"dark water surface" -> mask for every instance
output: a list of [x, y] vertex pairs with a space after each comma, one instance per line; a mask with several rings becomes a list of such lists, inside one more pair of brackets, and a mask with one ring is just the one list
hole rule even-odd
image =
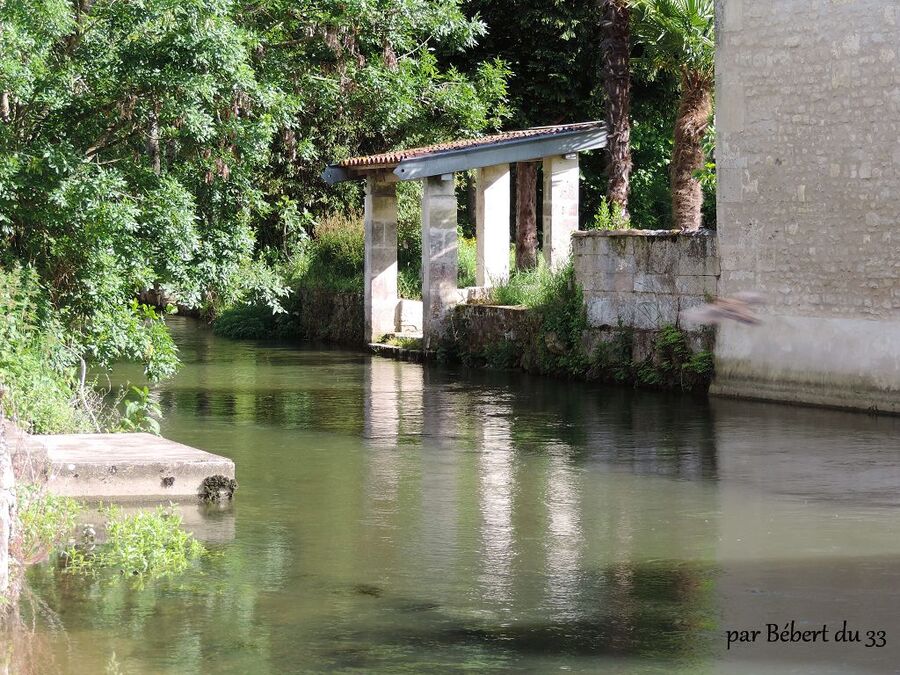
[[[215, 512], [184, 506], [187, 523], [217, 553], [183, 576], [135, 589], [126, 584], [72, 579], [44, 565], [29, 574], [32, 590], [46, 605], [35, 636], [37, 672], [205, 673], [550, 671], [613, 672], [896, 672], [900, 657], [900, 423], [895, 419], [759, 404], [654, 394], [510, 374], [423, 368], [349, 352], [232, 342], [216, 338], [198, 323], [178, 318], [172, 323], [185, 366], [176, 378], [156, 390], [166, 415], [164, 436], [235, 459], [240, 486], [233, 506]], [[768, 644], [765, 624], [791, 622], [800, 630], [830, 628], [829, 643]], [[763, 630], [756, 643], [726, 647], [726, 629]], [[834, 633], [845, 622], [860, 633], [860, 643], [836, 643]], [[867, 630], [885, 631], [886, 647], [865, 647]]]

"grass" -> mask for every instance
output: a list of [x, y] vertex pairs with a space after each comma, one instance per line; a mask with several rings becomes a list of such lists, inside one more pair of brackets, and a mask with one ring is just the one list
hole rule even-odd
[[64, 544], [69, 534], [75, 527], [77, 517], [81, 510], [81, 504], [70, 498], [53, 495], [46, 492], [40, 487], [35, 485], [19, 485], [17, 489], [17, 509], [20, 531], [20, 554], [23, 564], [28, 565], [42, 561]]
[[539, 257], [539, 263], [534, 269], [514, 271], [506, 282], [493, 288], [491, 294], [491, 302], [498, 305], [523, 306], [530, 308], [538, 308], [549, 304], [555, 296], [560, 278], [565, 275], [565, 270], [555, 273], [549, 269], [543, 259]]
[[383, 343], [384, 344], [410, 350], [421, 350], [423, 342], [422, 338], [417, 338], [405, 336], [390, 336], [385, 339]]

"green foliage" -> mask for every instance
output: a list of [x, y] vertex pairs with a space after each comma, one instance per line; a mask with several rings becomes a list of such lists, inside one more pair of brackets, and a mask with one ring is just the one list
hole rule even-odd
[[362, 214], [358, 212], [334, 213], [321, 219], [316, 226], [313, 237], [306, 241], [297, 254], [290, 262], [289, 283], [295, 287], [322, 288], [339, 291], [361, 292], [363, 287], [364, 247], [364, 232]]
[[704, 350], [693, 354], [688, 344], [686, 334], [675, 326], [667, 325], [660, 330], [654, 342], [652, 356], [641, 363], [635, 365], [635, 375], [638, 383], [648, 386], [678, 387], [685, 390], [707, 385], [713, 375], [713, 353]]
[[399, 336], [393, 335], [384, 340], [384, 344], [410, 350], [421, 350], [423, 345], [421, 338], [417, 338], [406, 336]]
[[420, 181], [400, 182], [397, 187], [398, 203], [398, 288], [400, 297], [410, 299], [421, 299], [422, 282], [421, 200], [422, 187]]
[[69, 336], [56, 316], [48, 295], [41, 285], [37, 273], [32, 269], [14, 268], [8, 272], [0, 268], [0, 384], [5, 390], [0, 405], [7, 416], [16, 418], [19, 424], [29, 430], [40, 433], [53, 433], [91, 431], [91, 424], [87, 411], [73, 404], [77, 385], [76, 372], [76, 360]]
[[237, 304], [226, 309], [217, 316], [213, 324], [213, 330], [216, 335], [233, 339], [263, 339], [274, 335], [275, 317], [270, 307], [260, 304]]
[[28, 565], [41, 561], [54, 551], [60, 548], [76, 525], [76, 519], [81, 509], [81, 504], [70, 498], [53, 495], [36, 485], [19, 485], [16, 490], [17, 510], [20, 539], [20, 554], [22, 564]]
[[632, 89], [632, 122], [631, 145], [634, 167], [630, 179], [631, 189], [629, 203], [632, 227], [646, 229], [672, 229], [669, 166], [672, 152], [675, 120], [678, 107], [678, 93], [675, 78], [662, 72], [651, 82], [647, 80], [645, 74], [637, 73], [640, 77], [633, 78]]
[[690, 356], [692, 357], [684, 364], [683, 369], [687, 372], [707, 381], [711, 381], [714, 371], [714, 355], [712, 351], [708, 350], [702, 350]]
[[0, 127], [0, 154], [4, 157], [0, 195], [0, 224], [9, 253], [33, 265], [49, 289], [60, 318], [90, 358], [103, 365], [125, 358], [144, 361], [151, 377], [167, 376], [174, 369], [174, 353], [160, 318], [132, 302], [136, 292], [158, 283], [170, 296], [187, 305], [196, 305], [205, 290], [221, 287], [252, 250], [253, 237], [248, 225], [254, 199], [250, 175], [268, 158], [267, 143], [277, 116], [284, 116], [283, 98], [253, 77], [246, 37], [228, 14], [229, 5], [212, 0], [184, 4], [150, 0], [139, 7], [103, 0], [85, 6], [56, 2], [33, 4], [16, 0], [4, 5], [0, 17], [13, 38], [0, 46], [0, 62], [21, 65], [0, 70], [0, 89], [9, 96], [9, 117]]
[[468, 238], [462, 235], [461, 229], [458, 233], [458, 288], [464, 288], [476, 286], [477, 247], [475, 238]]
[[630, 228], [630, 222], [623, 212], [622, 206], [618, 203], [613, 203], [611, 208], [605, 197], [601, 199], [600, 206], [588, 228], [596, 230], [620, 230]]
[[640, 61], [651, 77], [660, 72], [679, 73], [684, 70], [700, 74], [712, 79], [714, 72], [715, 38], [715, 0], [630, 0], [634, 18], [633, 33], [635, 40], [643, 46], [644, 52]]
[[126, 515], [117, 507], [108, 507], [102, 511], [107, 520], [106, 525], [107, 540], [94, 551], [88, 551], [83, 548], [71, 547], [67, 552], [67, 562], [66, 569], [68, 573], [93, 575], [103, 572], [111, 572], [128, 577], [135, 577], [139, 580], [168, 576], [181, 573], [189, 567], [191, 563], [206, 553], [206, 549], [193, 536], [183, 529], [181, 516], [173, 509], [160, 507], [152, 511], [143, 511], [133, 515]]
[[[152, 378], [169, 376], [177, 361], [160, 316], [132, 301], [140, 291], [156, 286], [176, 304], [218, 310], [236, 304], [263, 304], [280, 313], [287, 290], [278, 273], [285, 260], [303, 250], [316, 215], [357, 204], [359, 186], [329, 190], [319, 177], [324, 163], [333, 159], [407, 144], [475, 135], [498, 127], [505, 114], [506, 66], [495, 59], [480, 62], [464, 73], [439, 61], [434, 50], [454, 55], [473, 46], [486, 30], [481, 20], [464, 17], [457, 0], [389, 0], [377, 3], [324, 3], [317, 0], [229, 3], [218, 0], [77, 3], [12, 0], [0, 6], [0, 89], [4, 100], [0, 117], [0, 257], [25, 262], [37, 271], [77, 354], [105, 366], [119, 359], [142, 360]], [[311, 258], [355, 264], [341, 243], [326, 235]], [[353, 282], [358, 272], [343, 268], [320, 283]]]
[[519, 350], [516, 344], [507, 340], [487, 345], [482, 351], [481, 358], [484, 362], [486, 366], [490, 368], [503, 370], [515, 367], [518, 363], [520, 355]]
[[[487, 33], [474, 48], [446, 57], [466, 72], [471, 72], [480, 62], [501, 59], [512, 70], [508, 80], [509, 128], [524, 128], [551, 124], [605, 119], [605, 106], [600, 76], [602, 64], [602, 32], [599, 25], [600, 14], [596, 0], [571, 0], [550, 2], [534, 0], [468, 0], [463, 5], [468, 16], [482, 20], [487, 26]], [[581, 203], [582, 222], [587, 222], [594, 215], [607, 184], [605, 173], [606, 152], [583, 153], [579, 159], [583, 185]]]
[[716, 130], [711, 120], [704, 137], [703, 148], [706, 159], [703, 169], [696, 176], [702, 188], [704, 197], [703, 208], [703, 226], [710, 229], [716, 229], [717, 219], [716, 202], [717, 176], [715, 156], [716, 138]]
[[541, 256], [536, 267], [528, 270], [514, 270], [507, 281], [492, 288], [490, 301], [492, 304], [512, 306], [524, 306], [530, 308], [538, 308], [548, 303], [556, 288], [556, 276], [547, 266]]
[[[587, 327], [587, 317], [582, 288], [576, 283], [574, 267], [570, 261], [565, 267], [550, 275], [549, 283], [545, 285], [540, 303], [537, 306], [545, 339], [541, 347], [541, 365], [550, 372], [560, 371], [576, 375], [583, 375], [588, 367], [588, 361], [581, 344], [582, 333]], [[555, 346], [548, 340], [552, 337]]]
[[[538, 367], [543, 372], [563, 372], [571, 374], [581, 374], [586, 367], [587, 361], [580, 343], [582, 332], [587, 327], [587, 322], [582, 290], [575, 280], [574, 266], [570, 263], [557, 271], [551, 271], [540, 258], [538, 266], [530, 270], [515, 271], [507, 282], [492, 289], [491, 303], [502, 305], [523, 306], [534, 310], [540, 318], [541, 336], [538, 346]], [[494, 355], [488, 355], [487, 360], [492, 360]]]
[[159, 419], [162, 414], [159, 404], [151, 395], [150, 390], [146, 387], [140, 387], [132, 386], [128, 392], [123, 402], [124, 406], [121, 416], [118, 422], [118, 430], [122, 432], [148, 432], [159, 436], [160, 430]]
[[618, 383], [627, 383], [632, 378], [632, 358], [634, 331], [620, 323], [609, 340], [600, 341], [592, 357], [589, 371], [590, 377], [602, 379], [609, 378]]

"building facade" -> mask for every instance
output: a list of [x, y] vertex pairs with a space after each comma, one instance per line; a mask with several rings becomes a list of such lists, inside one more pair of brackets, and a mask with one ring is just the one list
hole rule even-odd
[[722, 297], [750, 289], [765, 294], [764, 322], [761, 326], [726, 325], [721, 328], [717, 348], [717, 375], [713, 393], [894, 412], [900, 412], [900, 5], [894, 0], [719, 0], [717, 4], [717, 161], [719, 174], [718, 217]]

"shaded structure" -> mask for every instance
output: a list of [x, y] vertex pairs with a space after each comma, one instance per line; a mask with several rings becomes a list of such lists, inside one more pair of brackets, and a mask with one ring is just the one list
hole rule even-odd
[[[366, 181], [365, 216], [365, 262], [364, 283], [366, 338], [372, 343], [409, 325], [421, 327], [426, 349], [432, 348], [442, 334], [449, 310], [466, 295], [458, 289], [456, 172], [477, 169], [476, 215], [477, 283], [482, 289], [504, 281], [509, 275], [510, 237], [510, 164], [542, 161], [544, 174], [543, 233], [543, 253], [547, 264], [557, 269], [569, 259], [571, 234], [578, 230], [579, 152], [606, 147], [606, 126], [599, 121], [528, 129], [345, 160], [327, 167], [322, 176], [329, 184], [358, 179]], [[397, 181], [422, 180], [422, 303], [399, 299], [397, 284]]]

